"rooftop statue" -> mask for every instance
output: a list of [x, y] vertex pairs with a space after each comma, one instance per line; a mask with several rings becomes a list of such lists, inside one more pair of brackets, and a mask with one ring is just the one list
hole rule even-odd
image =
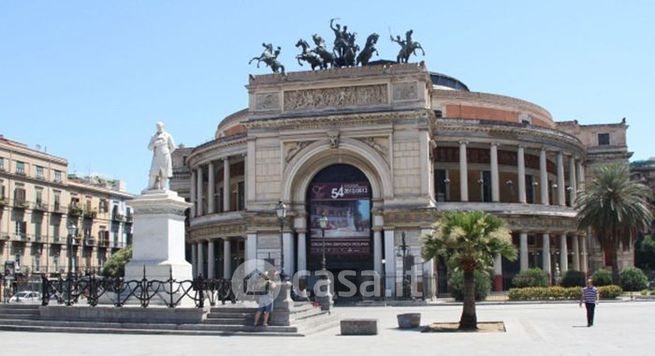
[[374, 53], [380, 55], [375, 47], [379, 37], [378, 33], [374, 33], [369, 35], [367, 39], [366, 44], [363, 50], [358, 55], [356, 60], [356, 64], [368, 65], [369, 62]]
[[156, 123], [157, 130], [149, 142], [148, 149], [153, 151], [153, 156], [149, 176], [148, 190], [166, 190], [168, 186], [168, 180], [172, 177], [173, 173], [171, 157], [172, 152], [175, 151], [176, 147], [172, 136], [164, 130], [164, 125], [161, 121]]
[[330, 19], [330, 27], [333, 31], [335, 35], [334, 47], [333, 51], [336, 57], [334, 62], [336, 66], [340, 67], [347, 66], [354, 66], [359, 47], [355, 43], [356, 33], [349, 33], [347, 25], [342, 27], [338, 24], [333, 24], [336, 18]]
[[249, 61], [249, 65], [250, 64], [257, 59], [257, 68], [259, 68], [259, 64], [262, 62], [269, 66], [274, 73], [278, 73], [279, 70], [283, 75], [285, 72], [285, 68], [277, 59], [281, 51], [281, 47], [278, 46], [274, 52], [272, 43], [262, 43], [264, 50], [259, 57], [254, 57]]
[[335, 62], [335, 56], [331, 52], [327, 50], [324, 39], [318, 34], [313, 34], [312, 38], [314, 42], [317, 47], [313, 51], [320, 56], [322, 60], [322, 64], [321, 69], [327, 69], [328, 65], [333, 67]]
[[410, 55], [416, 55], [415, 51], [419, 48], [424, 56], [425, 53], [420, 43], [412, 39], [413, 30], [410, 29], [406, 34], [405, 40], [402, 40], [398, 34], [395, 39], [390, 35], [391, 41], [400, 44], [401, 48], [397, 56], [397, 63], [407, 63]]
[[310, 65], [313, 71], [317, 67], [322, 70], [323, 66], [323, 60], [321, 56], [314, 50], [310, 50], [309, 47], [310, 47], [308, 43], [301, 38], [295, 45], [297, 47], [302, 47], [302, 53], [296, 56], [296, 58], [300, 66], [304, 66], [301, 61], [305, 61]]

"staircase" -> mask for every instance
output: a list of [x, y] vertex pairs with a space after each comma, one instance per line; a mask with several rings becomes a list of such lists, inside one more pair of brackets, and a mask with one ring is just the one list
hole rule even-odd
[[[38, 305], [0, 304], [0, 330], [11, 331], [56, 332], [94, 333], [139, 334], [213, 335], [274, 336], [304, 336], [337, 326], [339, 321], [336, 315], [326, 313], [308, 303], [297, 303], [290, 313], [290, 326], [253, 327], [256, 308], [230, 305], [210, 308], [204, 320], [200, 323], [190, 324], [158, 323], [138, 322], [140, 323], [92, 321], [71, 321], [41, 320]], [[91, 308], [87, 306], [75, 306], [71, 308]]]

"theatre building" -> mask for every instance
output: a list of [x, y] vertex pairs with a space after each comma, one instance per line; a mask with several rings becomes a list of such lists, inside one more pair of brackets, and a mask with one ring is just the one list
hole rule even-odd
[[[189, 214], [187, 243], [195, 274], [216, 278], [230, 277], [235, 268], [246, 259], [262, 259], [283, 267], [288, 274], [304, 270], [319, 270], [325, 253], [327, 269], [336, 275], [343, 270], [356, 271], [347, 278], [356, 283], [364, 280], [363, 271], [374, 271], [381, 276], [388, 296], [400, 296], [403, 276], [411, 276], [415, 288], [428, 298], [447, 291], [447, 269], [442, 261], [424, 260], [421, 256], [421, 238], [432, 229], [441, 212], [456, 210], [482, 210], [506, 219], [520, 257], [513, 262], [497, 257], [493, 270], [495, 290], [510, 288], [512, 277], [521, 270], [539, 266], [554, 278], [570, 269], [587, 272], [608, 263], [600, 253], [599, 266], [590, 265], [594, 244], [586, 231], [578, 231], [573, 203], [595, 164], [610, 160], [627, 163], [629, 155], [625, 140], [626, 123], [584, 126], [574, 121], [556, 122], [545, 108], [523, 100], [495, 94], [471, 92], [465, 84], [449, 76], [430, 72], [424, 64], [384, 64], [362, 67], [251, 76], [248, 85], [248, 107], [221, 120], [213, 140], [175, 153], [173, 186], [193, 204]], [[279, 221], [275, 208], [280, 200], [287, 205], [287, 217]], [[631, 257], [626, 253], [621, 263], [632, 264]], [[319, 221], [324, 216], [328, 219], [322, 230]], [[345, 287], [336, 281], [335, 290]]]

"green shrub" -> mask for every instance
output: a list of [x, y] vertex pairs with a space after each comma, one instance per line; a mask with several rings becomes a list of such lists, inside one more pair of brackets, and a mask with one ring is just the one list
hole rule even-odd
[[132, 247], [131, 246], [119, 250], [116, 252], [108, 259], [102, 272], [102, 275], [106, 277], [123, 277], [124, 273], [125, 265], [131, 260], [132, 256]]
[[581, 292], [581, 288], [577, 287], [572, 287], [566, 288], [558, 286], [554, 286], [552, 287], [537, 287], [517, 288], [513, 288], [509, 290], [508, 296], [510, 300], [568, 300], [572, 299], [575, 300], [580, 298]]
[[638, 291], [644, 289], [648, 287], [648, 279], [641, 269], [633, 267], [629, 267], [620, 272], [621, 287], [627, 291]]
[[604, 286], [598, 287], [599, 294], [601, 299], [614, 299], [621, 295], [623, 291], [621, 287], [616, 285], [606, 285], [608, 286]]
[[532, 268], [521, 272], [514, 276], [512, 280], [512, 284], [515, 288], [538, 287], [548, 287], [548, 275], [542, 270], [538, 268]]
[[[577, 300], [581, 299], [582, 287], [570, 287], [566, 288], [558, 286], [554, 286], [552, 287], [539, 287], [513, 288], [509, 290], [508, 294], [509, 300]], [[619, 286], [613, 285], [598, 287], [599, 292], [601, 299], [613, 299], [619, 296], [623, 291]]]
[[[479, 301], [485, 299], [489, 293], [491, 288], [491, 280], [488, 273], [476, 270], [474, 274], [475, 286], [475, 299]], [[461, 271], [450, 272], [448, 283], [451, 294], [457, 301], [463, 301], [463, 272]]]
[[560, 283], [562, 287], [580, 287], [585, 286], [585, 276], [583, 272], [572, 270], [568, 270], [564, 275]]
[[603, 286], [610, 285], [613, 283], [611, 271], [609, 271], [604, 269], [600, 269], [593, 273], [592, 278], [593, 284], [598, 287]]

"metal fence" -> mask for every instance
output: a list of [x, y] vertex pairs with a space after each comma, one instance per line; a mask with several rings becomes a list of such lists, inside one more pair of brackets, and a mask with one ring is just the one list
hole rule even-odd
[[86, 303], [90, 306], [105, 305], [112, 305], [119, 308], [127, 304], [136, 303], [145, 309], [152, 304], [163, 305], [173, 309], [178, 306], [185, 300], [191, 300], [196, 308], [203, 308], [208, 301], [212, 307], [220, 301], [223, 305], [228, 301], [235, 304], [236, 298], [232, 290], [231, 281], [226, 279], [206, 279], [200, 276], [192, 280], [176, 281], [170, 274], [167, 280], [148, 280], [144, 272], [143, 278], [139, 280], [127, 280], [120, 278], [99, 277], [93, 274], [88, 276], [80, 276], [72, 274], [66, 277], [52, 278], [42, 277], [41, 289], [42, 297], [42, 305], [46, 306], [53, 302], [70, 306], [76, 304]]

